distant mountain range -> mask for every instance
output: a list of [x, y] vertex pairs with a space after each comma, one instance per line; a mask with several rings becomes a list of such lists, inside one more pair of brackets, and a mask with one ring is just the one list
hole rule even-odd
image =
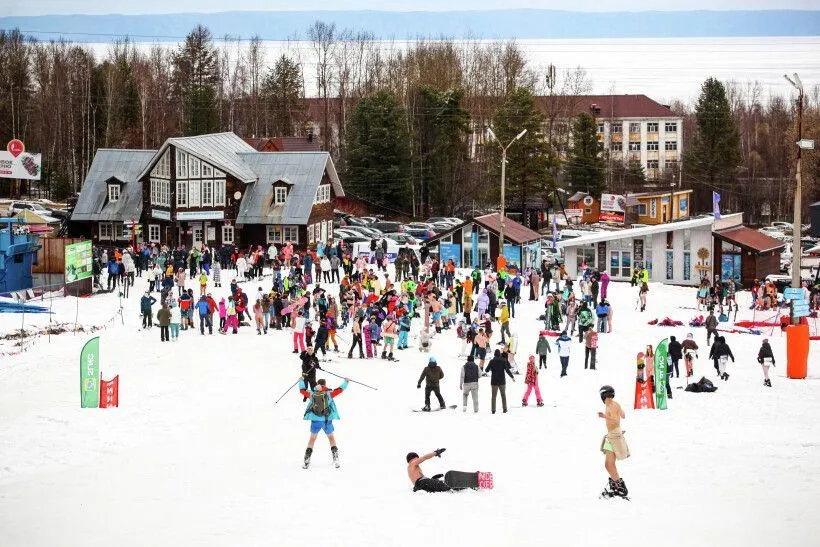
[[245, 38], [257, 35], [264, 39], [279, 40], [305, 36], [307, 27], [318, 19], [338, 26], [370, 31], [378, 38], [453, 37], [538, 39], [543, 38], [597, 38], [815, 36], [820, 35], [820, 11], [781, 10], [751, 11], [614, 12], [605, 13], [526, 9], [486, 11], [414, 12], [360, 11], [252, 11], [197, 14], [191, 13], [152, 15], [61, 15], [0, 17], [0, 29], [18, 28], [41, 39], [50, 39], [62, 35], [77, 41], [105, 42], [116, 36], [130, 36], [137, 41], [177, 40], [185, 35], [198, 23], [205, 24], [217, 38], [228, 34]]

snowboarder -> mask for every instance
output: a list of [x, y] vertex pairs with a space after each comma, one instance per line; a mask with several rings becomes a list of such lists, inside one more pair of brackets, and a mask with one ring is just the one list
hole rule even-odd
[[335, 429], [332, 421], [340, 419], [334, 399], [346, 389], [349, 382], [345, 377], [343, 382], [338, 388], [331, 390], [327, 388], [325, 379], [319, 379], [315, 388], [307, 389], [304, 378], [299, 382], [300, 392], [308, 402], [304, 415], [304, 419], [310, 421], [310, 438], [305, 452], [303, 468], [308, 468], [318, 433], [323, 430], [327, 436], [330, 443], [333, 462], [336, 468], [340, 467], [338, 450], [334, 434]]
[[535, 391], [537, 406], [540, 407], [544, 406], [543, 400], [541, 396], [540, 389], [538, 383], [538, 376], [539, 372], [538, 367], [535, 366], [535, 359], [533, 355], [530, 355], [528, 360], [525, 381], [527, 388], [522, 401], [522, 406], [527, 406], [529, 397], [532, 391]]
[[418, 380], [417, 388], [421, 390], [421, 382], [425, 379], [425, 404], [422, 410], [426, 412], [430, 412], [430, 394], [434, 392], [442, 410], [446, 408], [444, 400], [440, 392], [440, 387], [439, 382], [444, 376], [443, 370], [438, 365], [435, 357], [430, 357], [428, 364], [423, 370]]
[[440, 457], [442, 453], [447, 449], [441, 448], [430, 453], [420, 457], [417, 453], [413, 452], [408, 453], [406, 457], [408, 477], [413, 485], [413, 491], [438, 492], [447, 492], [452, 489], [440, 479], [443, 475], [437, 475], [432, 478], [425, 477], [421, 469], [420, 464], [434, 457]]
[[625, 413], [619, 404], [614, 400], [615, 392], [611, 386], [606, 385], [600, 388], [599, 393], [602, 401], [605, 405], [605, 411], [597, 413], [599, 417], [605, 419], [607, 431], [601, 443], [601, 450], [605, 456], [605, 468], [609, 475], [608, 485], [602, 493], [602, 497], [608, 498], [615, 497], [627, 498], [628, 490], [616, 467], [616, 461], [628, 458], [630, 454], [620, 426], [620, 421], [625, 418]]
[[505, 389], [506, 385], [505, 372], [515, 383], [515, 378], [511, 370], [509, 361], [502, 355], [500, 350], [496, 349], [494, 356], [489, 362], [484, 372], [491, 372], [491, 391], [492, 395], [491, 402], [491, 410], [494, 415], [496, 411], [496, 398], [499, 391], [501, 394], [503, 412], [507, 413], [507, 405]]
[[467, 356], [467, 361], [463, 366], [461, 371], [460, 384], [463, 394], [463, 412], [466, 412], [467, 408], [468, 395], [472, 394], [474, 413], [477, 413], [479, 404], [478, 399], [478, 393], [480, 370], [474, 361], [473, 355]]
[[757, 359], [762, 368], [764, 379], [764, 386], [769, 387], [773, 387], [769, 378], [769, 367], [775, 365], [775, 362], [771, 346], [770, 345], [768, 339], [763, 339], [761, 347], [760, 347]]

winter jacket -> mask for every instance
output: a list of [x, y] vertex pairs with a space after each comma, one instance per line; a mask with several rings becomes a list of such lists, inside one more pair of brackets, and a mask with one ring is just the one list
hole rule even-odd
[[463, 388], [464, 383], [475, 383], [479, 381], [480, 370], [477, 364], [473, 361], [468, 361], [462, 368], [461, 372], [460, 383], [460, 388]]
[[200, 316], [205, 316], [210, 314], [210, 305], [206, 299], [201, 299], [197, 302], [196, 306]]
[[525, 378], [525, 383], [529, 385], [532, 384], [536, 384], [538, 375], [538, 369], [534, 362], [529, 362], [527, 366], [527, 370]]
[[715, 330], [718, 326], [718, 318], [713, 315], [709, 315], [706, 319], [704, 324], [707, 330]]
[[735, 359], [728, 345], [724, 342], [715, 342], [712, 346], [710, 352], [709, 357], [718, 361], [721, 357], [726, 356], [731, 357], [733, 363]]
[[320, 369], [318, 357], [315, 353], [311, 355], [307, 351], [303, 351], [300, 355], [302, 373], [307, 377], [315, 380], [316, 374], [316, 370]]
[[571, 343], [571, 339], [565, 334], [557, 338], [556, 345], [558, 350], [559, 356], [564, 357], [569, 357], [570, 353]]
[[[300, 392], [303, 396], [308, 398], [308, 400], [304, 416], [304, 420], [315, 421], [328, 421], [341, 419], [335, 403], [334, 398], [343, 392], [347, 388], [349, 383], [346, 379], [338, 388], [331, 390], [325, 386], [318, 386], [314, 389], [308, 389], [304, 380], [300, 380], [299, 384]], [[311, 411], [312, 403], [312, 394], [319, 391], [328, 393], [330, 400], [328, 405], [330, 412], [328, 416], [318, 416]]]
[[775, 364], [774, 356], [770, 344], [767, 342], [763, 342], [760, 348], [757, 359], [759, 363], [763, 364], [765, 358], [771, 359], [771, 364]]
[[681, 343], [675, 340], [669, 342], [668, 349], [668, 354], [670, 358], [674, 360], [678, 360], [682, 358], [683, 354], [683, 348]]
[[598, 333], [591, 329], [586, 332], [584, 339], [586, 348], [595, 349], [598, 345]]
[[149, 295], [142, 295], [140, 302], [140, 308], [143, 313], [150, 313], [152, 308], [152, 304], [156, 303], [156, 299]]
[[588, 308], [584, 308], [579, 312], [578, 316], [578, 320], [579, 326], [586, 327], [591, 326], [593, 322], [592, 315]]
[[693, 341], [695, 340], [686, 339], [681, 345], [683, 351], [697, 351], [698, 349], [698, 345]]
[[537, 341], [536, 350], [536, 354], [541, 355], [545, 355], [551, 352], [551, 349], [548, 341], [545, 336], [541, 335]]
[[597, 317], [606, 317], [608, 314], [609, 310], [609, 306], [605, 304], [599, 304], [595, 309], [595, 310]]
[[506, 383], [505, 373], [514, 380], [510, 365], [507, 359], [502, 356], [497, 357], [493, 357], [489, 362], [485, 369], [485, 372], [491, 372], [491, 385], [505, 385]]
[[425, 380], [427, 387], [439, 388], [439, 382], [444, 376], [443, 370], [435, 362], [427, 365], [423, 370], [418, 380], [418, 385], [421, 385], [422, 380]]
[[171, 314], [170, 317], [170, 323], [179, 325], [182, 321], [181, 311], [179, 307], [177, 306], [170, 309]]
[[502, 306], [499, 321], [502, 325], [509, 322], [510, 318], [510, 315], [509, 310], [507, 306]]
[[171, 318], [171, 311], [167, 308], [161, 308], [157, 313], [157, 318], [159, 326], [169, 326]]

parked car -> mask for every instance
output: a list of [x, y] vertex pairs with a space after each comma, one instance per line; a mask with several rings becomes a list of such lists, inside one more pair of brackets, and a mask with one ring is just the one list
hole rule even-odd
[[431, 230], [438, 234], [452, 230], [454, 227], [453, 225], [445, 222], [438, 222], [440, 223], [435, 223], [431, 225]]
[[344, 228], [349, 231], [354, 232], [359, 235], [370, 239], [377, 238], [382, 238], [384, 234], [380, 231], [368, 227], [362, 226], [351, 225]]
[[778, 239], [783, 239], [786, 237], [785, 234], [781, 229], [770, 226], [766, 226], [759, 229], [760, 232], [775, 238]]
[[353, 216], [349, 216], [345, 219], [347, 226], [367, 226], [368, 222], [358, 217]]
[[789, 234], [793, 233], [793, 224], [788, 222], [780, 221], [775, 221], [770, 224], [770, 227], [782, 232], [785, 234]]
[[398, 243], [400, 247], [408, 247], [414, 249], [418, 249], [420, 246], [419, 242], [412, 236], [404, 233], [386, 233], [385, 236], [390, 239]]
[[429, 217], [426, 222], [429, 224], [446, 223], [455, 226], [461, 223], [461, 219], [454, 217]]
[[426, 240], [436, 235], [434, 231], [428, 228], [420, 227], [414, 227], [406, 224], [404, 231], [407, 234], [418, 240]]
[[361, 220], [365, 222], [368, 226], [380, 220], [376, 217], [370, 216], [366, 216], [364, 217], [359, 217]]
[[385, 221], [381, 220], [374, 223], [369, 226], [379, 230], [386, 234], [389, 233], [397, 233], [402, 231], [403, 227], [401, 223], [393, 221]]
[[348, 229], [348, 227], [343, 227], [334, 229], [334, 236], [338, 238], [353, 237], [364, 237], [363, 235], [356, 231]]
[[29, 210], [39, 215], [51, 216], [51, 210], [38, 203], [23, 201], [13, 201], [9, 207], [9, 215], [15, 215], [25, 210]]

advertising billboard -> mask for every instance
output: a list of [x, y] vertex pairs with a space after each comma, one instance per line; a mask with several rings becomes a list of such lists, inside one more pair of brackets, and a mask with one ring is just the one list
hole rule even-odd
[[34, 154], [26, 152], [23, 142], [17, 139], [13, 139], [8, 143], [5, 151], [0, 151], [0, 178], [5, 178], [35, 180], [40, 180], [41, 176], [41, 154]]
[[608, 223], [623, 224], [625, 219], [626, 199], [623, 195], [601, 193], [601, 200], [599, 221]]
[[92, 277], [92, 241], [83, 241], [81, 242], [72, 244], [65, 246], [65, 280], [66, 284]]

